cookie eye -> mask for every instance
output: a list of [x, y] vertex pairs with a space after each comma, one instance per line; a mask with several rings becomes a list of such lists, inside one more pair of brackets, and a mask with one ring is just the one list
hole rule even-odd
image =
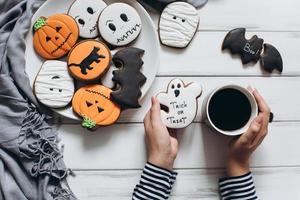
[[89, 107], [93, 105], [91, 102], [87, 101], [86, 102], [87, 107]]
[[50, 91], [53, 91], [53, 88], [49, 88]]
[[173, 16], [173, 19], [176, 20], [178, 18], [175, 16]]
[[183, 24], [186, 20], [184, 19], [182, 19]]
[[85, 21], [84, 20], [80, 18], [81, 19], [78, 19], [79, 24], [84, 25], [85, 23]]
[[50, 41], [51, 39], [51, 37], [47, 36], [46, 38], [46, 42]]
[[181, 88], [181, 84], [177, 84], [177, 88]]
[[98, 102], [96, 99], [95, 101], [96, 105]]
[[62, 92], [62, 89], [59, 89], [59, 92]]
[[128, 22], [128, 18], [126, 14], [122, 13], [120, 16], [120, 17], [124, 22]]
[[56, 27], [56, 32], [59, 32], [60, 31], [62, 27], [58, 26], [60, 27]]
[[175, 88], [174, 84], [172, 84], [171, 87], [173, 90]]
[[110, 23], [109, 23], [108, 27], [109, 25], [109, 27], [113, 32], [116, 31], [116, 26], [114, 24]]
[[88, 6], [87, 11], [89, 14], [94, 14], [94, 12], [92, 8], [90, 6], [89, 8]]

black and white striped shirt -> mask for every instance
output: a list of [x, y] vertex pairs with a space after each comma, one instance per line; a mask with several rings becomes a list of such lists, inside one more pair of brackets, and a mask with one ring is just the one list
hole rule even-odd
[[161, 200], [168, 199], [171, 193], [172, 187], [176, 179], [177, 173], [159, 167], [152, 164], [148, 162], [145, 166], [139, 183], [135, 188], [134, 191], [132, 198], [134, 200]]
[[[161, 200], [168, 199], [171, 193], [172, 187], [175, 181], [177, 174], [176, 172], [172, 172], [154, 165], [148, 162], [145, 166], [139, 184], [135, 186], [134, 192], [132, 198], [134, 200]], [[222, 200], [257, 200], [255, 188], [251, 172], [244, 175], [235, 177], [222, 178], [219, 182], [220, 194]]]
[[247, 174], [240, 176], [224, 178], [219, 180], [219, 187], [220, 195], [222, 200], [257, 200], [258, 198], [256, 194], [255, 186], [251, 172], [247, 173]]

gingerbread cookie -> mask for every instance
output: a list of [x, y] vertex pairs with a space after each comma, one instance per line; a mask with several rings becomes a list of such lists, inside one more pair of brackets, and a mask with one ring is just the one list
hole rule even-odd
[[185, 85], [183, 81], [179, 79], [173, 79], [168, 85], [167, 91], [157, 95], [158, 100], [164, 109], [161, 110], [161, 116], [162, 120], [167, 127], [172, 128], [184, 128], [191, 124], [196, 116], [197, 112], [198, 103], [197, 102], [197, 98], [201, 96], [202, 90], [199, 84], [193, 82]]
[[73, 98], [72, 103], [73, 110], [79, 115], [83, 117], [82, 126], [86, 128], [91, 129], [95, 127], [96, 125], [103, 126], [111, 125], [119, 118], [121, 110], [120, 107], [111, 100], [111, 94], [112, 90], [102, 85], [95, 84], [91, 85], [85, 86], [76, 91]]
[[67, 59], [69, 71], [73, 77], [79, 80], [88, 81], [94, 80], [99, 77], [108, 69], [111, 58], [110, 50], [108, 48], [104, 43], [94, 40], [86, 40], [77, 44], [70, 52]]
[[175, 2], [167, 5], [163, 11], [160, 17], [159, 28], [159, 33], [160, 39], [162, 44], [172, 47], [183, 48], [187, 46], [193, 38], [197, 30], [199, 22], [199, 16], [197, 11], [195, 7], [188, 3], [184, 2]]
[[226, 36], [223, 42], [222, 49], [223, 50], [228, 49], [232, 54], [236, 54], [240, 55], [243, 64], [246, 64], [251, 62], [255, 62], [255, 63], [259, 60], [263, 45], [264, 40], [255, 35], [251, 38], [248, 41], [245, 37], [246, 29], [244, 28], [236, 28], [238, 29], [231, 30]]
[[113, 57], [113, 62], [117, 68], [121, 69], [113, 71], [113, 76], [112, 80], [118, 84], [119, 90], [112, 92], [112, 99], [117, 103], [123, 107], [121, 108], [139, 108], [140, 106], [138, 100], [142, 94], [140, 89], [142, 85], [146, 82], [146, 78], [140, 71], [143, 64], [141, 57], [144, 53], [144, 50], [132, 47], [128, 47], [118, 51]]
[[98, 28], [97, 23], [99, 16], [103, 9], [107, 6], [105, 2], [102, 0], [75, 0], [67, 13], [75, 19], [78, 25], [79, 29], [79, 35], [84, 38], [94, 38], [98, 36]]
[[34, 92], [38, 100], [45, 105], [52, 108], [60, 108], [68, 105], [71, 101], [73, 96], [74, 90], [74, 83], [73, 78], [69, 75], [66, 63], [61, 61], [53, 60], [49, 60], [44, 63], [41, 68], [38, 74], [34, 83]]
[[46, 59], [56, 59], [61, 57], [68, 53], [70, 49], [74, 46], [77, 41], [79, 33], [78, 27], [75, 21], [72, 17], [65, 14], [56, 14], [47, 18], [45, 17], [40, 17], [35, 23], [33, 29], [34, 29], [33, 44], [34, 48], [38, 54], [42, 57]]
[[107, 42], [114, 46], [122, 46], [126, 45], [130, 43], [137, 38], [141, 30], [142, 26], [141, 19], [138, 13], [134, 8], [127, 4], [123, 3], [113, 3], [105, 8], [101, 14], [98, 21], [98, 28], [103, 39]]

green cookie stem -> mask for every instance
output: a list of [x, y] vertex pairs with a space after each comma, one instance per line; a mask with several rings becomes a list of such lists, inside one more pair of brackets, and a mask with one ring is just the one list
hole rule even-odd
[[96, 125], [96, 123], [94, 121], [87, 117], [83, 117], [83, 119], [82, 126], [86, 128], [91, 129], [95, 127]]
[[35, 22], [33, 27], [34, 31], [36, 31], [46, 25], [47, 21], [48, 20], [44, 17], [39, 17], [37, 21]]

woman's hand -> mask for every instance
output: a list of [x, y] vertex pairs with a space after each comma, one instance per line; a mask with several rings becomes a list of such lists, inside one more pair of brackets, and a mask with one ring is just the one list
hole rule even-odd
[[252, 92], [257, 102], [259, 109], [259, 114], [252, 122], [248, 130], [244, 134], [239, 137], [234, 139], [230, 142], [228, 154], [227, 166], [227, 170], [228, 176], [237, 176], [245, 174], [250, 171], [249, 166], [249, 161], [252, 154], [256, 149], [262, 142], [268, 132], [268, 127], [270, 115], [270, 109], [263, 98], [256, 89]]
[[152, 96], [151, 102], [152, 100], [152, 106], [146, 115], [144, 119], [144, 124], [146, 135], [146, 139], [148, 154], [148, 162], [163, 168], [170, 170], [174, 169], [173, 168], [174, 161], [177, 155], [178, 149], [178, 145], [177, 136], [174, 130], [168, 130], [166, 126], [162, 122], [160, 114], [160, 104], [156, 98]]

